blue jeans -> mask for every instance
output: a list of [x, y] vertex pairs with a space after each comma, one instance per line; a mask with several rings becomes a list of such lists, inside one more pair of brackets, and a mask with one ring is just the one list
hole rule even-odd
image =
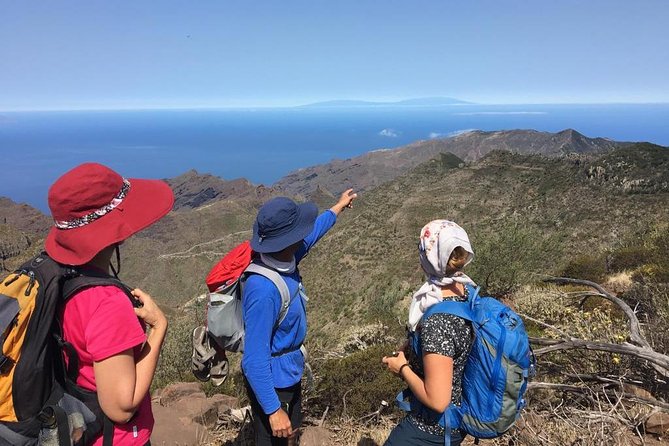
[[[427, 433], [419, 429], [406, 417], [393, 429], [383, 446], [412, 446], [437, 445], [444, 446], [444, 436]], [[451, 446], [459, 446], [464, 438], [457, 431], [451, 434]]]

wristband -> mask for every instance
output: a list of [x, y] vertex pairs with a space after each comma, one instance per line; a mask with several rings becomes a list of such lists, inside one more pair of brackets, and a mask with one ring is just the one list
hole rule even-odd
[[411, 370], [411, 367], [409, 363], [407, 362], [400, 367], [398, 371], [398, 374], [401, 378], [402, 374], [402, 371], [404, 367], [409, 367]]

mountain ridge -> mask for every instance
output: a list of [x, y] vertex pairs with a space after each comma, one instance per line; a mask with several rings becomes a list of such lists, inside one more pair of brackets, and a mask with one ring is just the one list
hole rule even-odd
[[554, 133], [531, 130], [512, 130], [490, 131], [473, 130], [448, 137], [417, 141], [408, 145], [392, 149], [380, 149], [347, 159], [336, 159], [326, 163], [299, 169], [289, 173], [273, 185], [289, 194], [307, 196], [319, 185], [336, 194], [341, 192], [348, 186], [364, 191], [379, 185], [444, 152], [450, 152], [466, 162], [476, 161], [492, 150], [505, 150], [515, 153], [532, 153], [555, 157], [576, 153], [582, 154], [607, 152], [629, 144], [604, 138], [589, 138], [572, 129], [566, 129], [560, 132]]
[[237, 198], [252, 198], [263, 199], [269, 197], [272, 193], [272, 188], [261, 185], [255, 185], [245, 178], [227, 180], [208, 173], [200, 173], [192, 169], [174, 178], [165, 179], [175, 193], [175, 210], [188, 209], [193, 209], [215, 201], [224, 200], [232, 197]]

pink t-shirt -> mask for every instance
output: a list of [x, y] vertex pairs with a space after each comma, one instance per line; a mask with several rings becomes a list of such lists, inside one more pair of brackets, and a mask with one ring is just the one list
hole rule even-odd
[[[67, 301], [63, 313], [63, 338], [72, 344], [80, 359], [77, 385], [92, 391], [96, 390], [93, 364], [132, 348], [137, 359], [146, 338], [143, 327], [136, 315], [128, 296], [116, 286], [95, 286], [83, 290], [75, 294]], [[113, 445], [117, 446], [134, 445], [144, 445], [149, 441], [154, 422], [151, 406], [150, 396], [148, 392], [131, 421], [123, 425], [115, 425]], [[93, 445], [102, 446], [102, 436]]]

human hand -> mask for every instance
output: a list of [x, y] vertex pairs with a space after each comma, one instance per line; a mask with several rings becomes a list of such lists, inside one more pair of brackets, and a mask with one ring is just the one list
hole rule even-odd
[[290, 420], [287, 413], [281, 408], [280, 408], [269, 416], [269, 420], [272, 431], [272, 435], [276, 437], [285, 438], [291, 437], [293, 432]]
[[398, 375], [400, 369], [403, 365], [408, 363], [408, 362], [403, 351], [399, 351], [396, 355], [390, 356], [385, 356], [382, 358], [382, 362], [387, 365], [388, 369], [394, 374]]
[[352, 208], [353, 199], [357, 198], [357, 193], [353, 193], [353, 189], [348, 189], [342, 193], [338, 201], [331, 209], [336, 214], [338, 214], [346, 208]]
[[145, 322], [150, 328], [167, 328], [167, 320], [164, 314], [150, 295], [138, 288], [134, 288], [131, 292], [133, 296], [141, 302], [142, 306], [134, 309], [137, 316]]

